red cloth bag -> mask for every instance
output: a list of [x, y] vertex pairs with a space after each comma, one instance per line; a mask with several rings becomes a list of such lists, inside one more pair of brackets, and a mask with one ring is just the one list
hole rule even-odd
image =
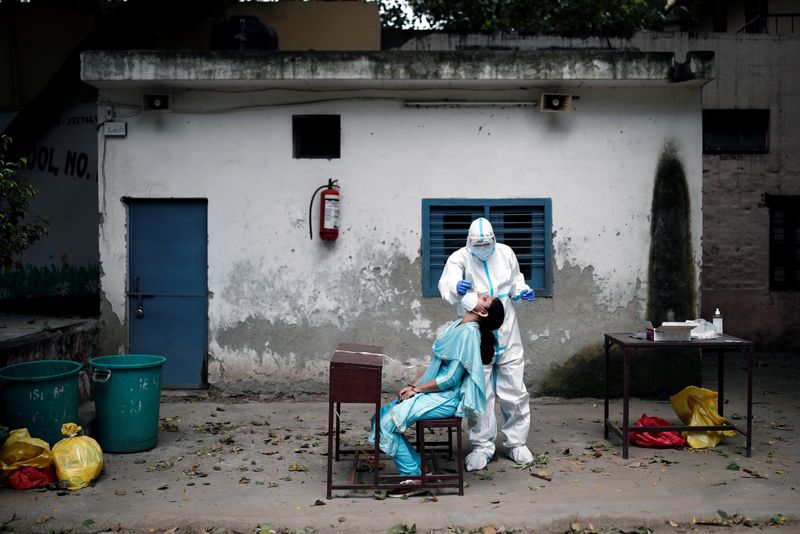
[[9, 476], [7, 482], [8, 486], [16, 490], [23, 490], [44, 487], [48, 484], [58, 482], [58, 478], [52, 465], [45, 468], [40, 468], [28, 466], [22, 467], [13, 471]]
[[[632, 444], [643, 447], [656, 448], [681, 447], [686, 446], [686, 441], [677, 431], [658, 431], [656, 432], [637, 432], [629, 434], [629, 439]], [[670, 422], [659, 417], [643, 415], [635, 424], [636, 427], [661, 426], [673, 426]]]

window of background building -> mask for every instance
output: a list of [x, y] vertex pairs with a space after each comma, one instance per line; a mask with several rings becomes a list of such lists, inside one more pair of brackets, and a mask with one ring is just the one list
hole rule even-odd
[[475, 218], [484, 217], [491, 222], [498, 241], [511, 247], [516, 255], [522, 272], [528, 284], [534, 288], [537, 296], [552, 296], [552, 220], [550, 199], [424, 199], [422, 203], [423, 261], [423, 278], [422, 282], [423, 296], [439, 296], [437, 285], [447, 259], [451, 253], [465, 245], [470, 224]]
[[341, 138], [340, 115], [293, 115], [293, 158], [322, 158], [333, 159], [340, 158]]
[[769, 253], [770, 261], [769, 268], [770, 290], [777, 291], [800, 291], [800, 196], [781, 196], [767, 195], [766, 200], [770, 216], [769, 241]]
[[718, 109], [714, 110], [703, 110], [703, 154], [750, 154], [769, 153], [769, 117], [770, 111], [766, 109]]

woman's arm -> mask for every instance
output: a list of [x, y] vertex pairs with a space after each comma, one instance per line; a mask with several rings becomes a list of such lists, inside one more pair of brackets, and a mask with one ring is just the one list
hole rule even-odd
[[464, 368], [456, 361], [452, 361], [444, 374], [437, 377], [433, 380], [420, 384], [410, 384], [401, 390], [400, 395], [401, 400], [409, 398], [418, 393], [428, 393], [448, 390], [453, 389], [459, 386], [463, 380], [464, 374]]
[[444, 374], [441, 374], [434, 379], [440, 391], [443, 391], [453, 389], [460, 387], [465, 375], [465, 368], [457, 361], [451, 361]]

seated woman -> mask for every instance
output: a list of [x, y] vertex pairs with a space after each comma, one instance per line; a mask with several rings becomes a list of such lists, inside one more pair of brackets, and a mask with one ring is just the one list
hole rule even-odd
[[[400, 475], [419, 476], [421, 463], [419, 455], [413, 448], [404, 434], [405, 430], [420, 420], [444, 418], [454, 416], [476, 416], [483, 413], [486, 403], [483, 365], [491, 362], [495, 354], [496, 338], [495, 332], [502, 324], [505, 316], [502, 302], [496, 298], [483, 294], [477, 295], [477, 303], [473, 305], [476, 294], [472, 293], [463, 299], [469, 304], [463, 318], [455, 321], [433, 343], [433, 357], [425, 372], [413, 383], [401, 389], [396, 400], [382, 407], [380, 417], [380, 449], [393, 458]], [[420, 479], [410, 479], [402, 482], [406, 487], [388, 492], [390, 497], [400, 497], [420, 493]], [[369, 441], [374, 443], [374, 422]]]

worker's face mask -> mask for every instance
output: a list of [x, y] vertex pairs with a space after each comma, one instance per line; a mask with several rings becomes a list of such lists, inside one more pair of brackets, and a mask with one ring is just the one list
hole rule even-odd
[[472, 246], [470, 251], [473, 256], [482, 261], [486, 261], [490, 258], [493, 253], [495, 249], [495, 245], [492, 243], [488, 244], [477, 244]]

